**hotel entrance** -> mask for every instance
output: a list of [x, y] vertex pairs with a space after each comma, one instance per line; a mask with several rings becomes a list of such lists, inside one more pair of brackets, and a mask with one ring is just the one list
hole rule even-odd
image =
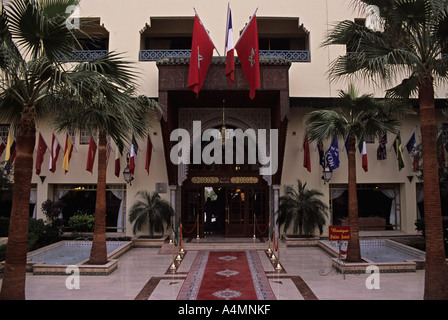
[[210, 236], [240, 237], [267, 236], [269, 224], [269, 193], [267, 187], [229, 186], [209, 187], [205, 187], [196, 188], [184, 187], [182, 193], [182, 229], [184, 238], [190, 238], [197, 237], [198, 233], [200, 238]]

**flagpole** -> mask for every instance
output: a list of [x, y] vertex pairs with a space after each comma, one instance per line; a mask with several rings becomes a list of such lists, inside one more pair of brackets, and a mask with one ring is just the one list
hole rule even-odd
[[256, 8], [255, 12], [253, 14], [250, 18], [249, 21], [244, 28], [236, 44], [235, 43], [235, 47], [243, 36], [247, 28], [250, 24], [250, 23], [255, 16], [258, 10], [258, 8]]
[[227, 17], [226, 21], [226, 25], [225, 40], [225, 45], [224, 43], [225, 47], [224, 52], [226, 55], [227, 49], [227, 44], [229, 29], [229, 23], [230, 7], [230, 3], [228, 3]]
[[210, 36], [208, 31], [207, 30], [195, 8], [193, 7], [195, 14], [198, 18], [202, 26], [206, 32], [207, 35], [210, 41], [213, 45], [215, 50], [217, 51], [219, 57], [220, 56], [221, 56], [216, 46]]

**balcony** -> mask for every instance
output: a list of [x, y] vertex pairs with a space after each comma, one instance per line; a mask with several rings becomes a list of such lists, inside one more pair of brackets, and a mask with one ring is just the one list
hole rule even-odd
[[[260, 50], [260, 57], [265, 58], [283, 58], [292, 62], [310, 62], [310, 52], [307, 50]], [[190, 57], [191, 50], [141, 50], [139, 56], [139, 61], [156, 61], [167, 57], [186, 58]]]
[[103, 56], [107, 54], [109, 50], [76, 50], [70, 55], [61, 55], [61, 56], [60, 60], [64, 62], [90, 62]]

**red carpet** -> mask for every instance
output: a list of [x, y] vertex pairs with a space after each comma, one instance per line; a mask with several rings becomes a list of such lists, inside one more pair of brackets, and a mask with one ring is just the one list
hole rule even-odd
[[188, 275], [178, 295], [178, 299], [184, 300], [271, 300], [275, 298], [265, 274], [259, 257], [257, 251], [200, 251], [197, 255]]

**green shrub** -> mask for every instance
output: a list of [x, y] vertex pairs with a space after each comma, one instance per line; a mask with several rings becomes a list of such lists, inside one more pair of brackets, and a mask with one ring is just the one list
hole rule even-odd
[[74, 230], [72, 231], [83, 232], [89, 232], [93, 231], [94, 225], [94, 215], [88, 214], [84, 212], [80, 211], [77, 211], [73, 216], [69, 218], [68, 225]]

